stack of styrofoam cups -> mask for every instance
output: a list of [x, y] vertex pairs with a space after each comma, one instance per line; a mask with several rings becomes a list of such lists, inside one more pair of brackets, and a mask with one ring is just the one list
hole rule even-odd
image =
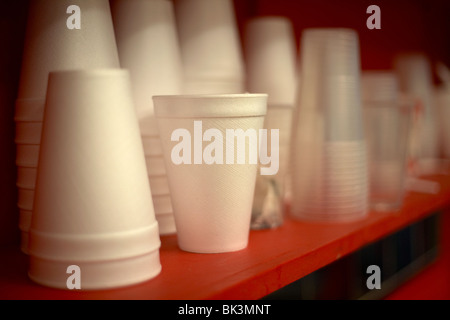
[[191, 94], [241, 93], [245, 91], [245, 71], [242, 51], [234, 7], [232, 0], [175, 0], [174, 4], [183, 64], [185, 70], [184, 93]]
[[301, 85], [298, 109], [296, 111], [294, 130], [292, 138], [292, 191], [295, 196], [292, 200], [291, 212], [294, 217], [307, 220], [326, 220], [339, 221], [352, 220], [363, 217], [367, 214], [369, 189], [368, 178], [368, 164], [360, 91], [360, 63], [358, 34], [352, 29], [330, 29], [308, 29], [303, 32], [301, 43]]
[[[20, 211], [19, 227], [22, 233], [21, 250], [26, 253], [28, 249], [28, 234], [32, 212], [40, 143], [46, 91], [49, 71], [95, 68], [119, 68], [119, 62], [108, 0], [62, 0], [58, 1], [48, 0], [34, 0], [30, 3], [20, 82], [15, 111], [16, 131], [15, 141], [17, 146], [16, 164], [17, 168], [18, 204]], [[67, 23], [72, 15], [66, 13], [70, 6], [77, 6], [81, 12], [81, 29], [70, 29]]]
[[[268, 94], [268, 108], [264, 126], [270, 136], [271, 130], [278, 130], [279, 138], [278, 172], [273, 176], [258, 176], [254, 201], [252, 228], [274, 227], [280, 225], [283, 219], [283, 202], [286, 198], [285, 186], [289, 168], [289, 158], [292, 115], [295, 104], [297, 85], [296, 46], [293, 28], [289, 19], [281, 16], [265, 16], [248, 20], [245, 27], [244, 38], [245, 56], [248, 92], [263, 92]], [[274, 157], [270, 146], [269, 142], [267, 151]], [[270, 195], [273, 191], [278, 194], [278, 198]], [[275, 203], [268, 203], [271, 199]], [[273, 186], [276, 190], [270, 190]]]
[[258, 165], [258, 131], [262, 129], [267, 106], [267, 94], [239, 94], [207, 95], [160, 96], [154, 97], [156, 115], [162, 143], [173, 203], [178, 245], [182, 250], [200, 253], [214, 253], [236, 251], [246, 248], [248, 243], [253, 198]]
[[395, 73], [389, 69], [381, 71], [364, 71], [362, 77], [362, 95], [365, 117], [365, 127], [368, 146], [370, 181], [370, 204], [373, 209], [378, 211], [397, 210], [401, 207], [406, 189], [406, 182], [408, 155], [409, 133], [412, 105], [402, 105], [399, 98], [398, 81]]
[[431, 65], [427, 56], [422, 53], [404, 53], [398, 55], [394, 62], [394, 66], [399, 79], [400, 90], [404, 93], [416, 100], [417, 105], [415, 113], [418, 120], [413, 124], [417, 127], [413, 131], [419, 131], [417, 145], [418, 143], [417, 158], [417, 174], [431, 173], [438, 169], [435, 167], [436, 159], [440, 157], [439, 150], [439, 122], [437, 119], [437, 110], [434, 97]]
[[174, 218], [161, 144], [155, 118], [152, 95], [178, 94], [182, 93], [183, 75], [183, 70], [174, 14], [173, 2], [165, 0], [113, 0], [112, 5], [113, 18], [121, 66], [130, 70], [136, 107], [146, 159], [148, 175], [151, 187], [156, 216], [160, 226], [160, 233], [164, 235], [176, 233]]
[[136, 119], [128, 70], [119, 69], [92, 69], [69, 71], [51, 72], [49, 78], [38, 170], [34, 210], [31, 223], [29, 249], [30, 258], [29, 277], [34, 281], [46, 286], [68, 289], [68, 268], [73, 265], [79, 268], [81, 290], [114, 288], [146, 281], [158, 275], [161, 270], [159, 255], [160, 242], [157, 222], [155, 218], [138, 123]]

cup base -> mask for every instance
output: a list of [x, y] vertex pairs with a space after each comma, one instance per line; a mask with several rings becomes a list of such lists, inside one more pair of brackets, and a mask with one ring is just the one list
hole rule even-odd
[[354, 213], [345, 214], [341, 213], [337, 214], [309, 214], [305, 212], [292, 213], [291, 215], [294, 219], [302, 221], [313, 222], [328, 222], [349, 223], [361, 220], [367, 217], [368, 210], [361, 210], [360, 212]]
[[237, 243], [218, 245], [205, 245], [204, 247], [194, 246], [187, 244], [182, 244], [179, 240], [178, 244], [179, 248], [184, 251], [195, 253], [212, 254], [217, 253], [221, 253], [234, 252], [242, 250], [246, 248], [248, 244], [248, 240], [244, 243], [240, 242], [241, 243]]
[[382, 212], [387, 212], [396, 211], [400, 210], [402, 206], [402, 202], [398, 201], [400, 202], [375, 202], [370, 204], [370, 208], [375, 211]]
[[69, 289], [68, 284], [71, 273], [66, 270], [70, 265], [77, 265], [80, 269], [80, 278], [81, 290], [92, 290], [109, 289], [134, 285], [150, 280], [157, 276], [161, 271], [161, 267], [159, 255], [159, 248], [154, 251], [132, 258], [92, 262], [58, 261], [30, 256], [29, 278], [36, 283], [49, 287], [61, 289]]

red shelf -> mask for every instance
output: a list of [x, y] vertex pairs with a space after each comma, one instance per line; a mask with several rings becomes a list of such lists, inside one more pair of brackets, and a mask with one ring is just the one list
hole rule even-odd
[[21, 253], [16, 245], [0, 249], [2, 260], [0, 267], [0, 299], [165, 299], [169, 300], [190, 299], [258, 299], [368, 244], [402, 228], [438, 210], [450, 207], [450, 177], [437, 176], [429, 178], [441, 183], [441, 191], [438, 195], [408, 193], [402, 211], [386, 213], [371, 212], [365, 219], [349, 223], [314, 223], [297, 221], [287, 218], [282, 227], [271, 230], [251, 231], [248, 248], [239, 252], [220, 254], [197, 254], [184, 252], [177, 248], [176, 236], [162, 236], [161, 257], [162, 271], [159, 276], [147, 282], [137, 285], [119, 289], [103, 291], [70, 291], [47, 288], [33, 283], [27, 278], [27, 256]]

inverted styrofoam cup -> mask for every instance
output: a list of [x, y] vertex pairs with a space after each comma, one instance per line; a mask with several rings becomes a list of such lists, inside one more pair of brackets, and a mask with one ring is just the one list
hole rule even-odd
[[176, 26], [174, 10], [172, 1], [162, 0], [112, 0], [111, 7], [121, 67], [130, 70], [134, 98], [136, 105], [137, 115], [141, 124], [141, 132], [143, 136], [157, 133], [154, 116], [152, 96], [158, 94], [181, 94], [183, 84], [183, 68]]
[[[119, 68], [119, 62], [112, 21], [110, 9], [109, 0], [37, 0], [30, 3], [25, 41], [22, 62], [22, 66], [18, 96], [19, 99], [45, 99], [48, 75], [52, 71], [92, 68]], [[76, 24], [69, 24], [77, 19], [80, 21], [80, 29], [72, 29]]]
[[244, 93], [246, 92], [245, 85], [244, 81], [240, 79], [232, 80], [226, 81], [228, 80], [202, 79], [186, 79], [184, 85], [183, 94], [229, 94]]
[[36, 180], [37, 174], [37, 168], [19, 167], [17, 167], [17, 179], [16, 183], [17, 187], [24, 189], [35, 189]]
[[22, 121], [23, 122], [41, 122], [43, 121], [45, 102], [45, 98], [39, 98], [35, 99], [17, 99], [15, 105], [15, 113], [14, 120], [18, 122]]
[[33, 189], [23, 189], [19, 188], [18, 191], [18, 202], [17, 202], [19, 209], [23, 210], [32, 211], [33, 209], [34, 200], [35, 194], [35, 190]]
[[[176, 96], [158, 96], [154, 97], [156, 115], [163, 148], [177, 231], [178, 245], [182, 250], [201, 253], [214, 253], [234, 251], [244, 249], [248, 243], [253, 196], [258, 165], [257, 149], [258, 145], [257, 135], [263, 124], [267, 100], [267, 94], [236, 94], [234, 95], [198, 95]], [[249, 150], [246, 154], [238, 151], [242, 164], [237, 164], [238, 143], [232, 134], [240, 131], [246, 132], [255, 138], [247, 138], [237, 133]], [[213, 154], [210, 143], [202, 143], [206, 153], [210, 155], [205, 158], [199, 140], [203, 137], [215, 142], [215, 159], [211, 158]], [[228, 128], [229, 132], [228, 146], [226, 146], [226, 134]], [[250, 160], [254, 155], [257, 161]], [[181, 146], [186, 153], [180, 152]], [[225, 159], [228, 153], [228, 164]], [[218, 154], [223, 150], [222, 157]], [[233, 147], [231, 141], [235, 142]], [[191, 137], [193, 142], [191, 147]]]
[[[149, 177], [150, 183], [152, 190], [152, 197], [153, 201], [156, 220], [158, 221], [160, 235], [167, 235], [176, 233], [176, 228], [171, 197], [169, 192], [165, 193], [161, 193], [165, 190], [161, 189], [158, 189], [159, 185], [152, 184], [152, 179], [153, 177]], [[167, 185], [167, 176], [162, 176], [157, 179], [164, 179]], [[154, 189], [159, 190], [154, 193]]]
[[173, 209], [171, 200], [171, 196], [168, 194], [164, 195], [155, 195], [151, 198], [153, 198], [153, 202], [155, 213], [158, 212], [158, 214], [164, 214], [173, 212]]
[[157, 136], [142, 136], [142, 140], [144, 149], [144, 152], [146, 156], [161, 156], [163, 155], [162, 146], [161, 144], [159, 135]]
[[265, 16], [249, 19], [246, 23], [244, 33], [244, 40], [247, 81], [247, 88], [248, 92], [264, 92], [268, 94], [268, 105], [289, 105], [293, 107], [295, 103], [297, 87], [297, 58], [295, 38], [292, 23], [288, 18], [281, 16]]
[[160, 235], [168, 235], [175, 234], [176, 232], [176, 226], [174, 216], [172, 212], [170, 213], [156, 214], [156, 218], [158, 222], [159, 229]]
[[15, 144], [29, 144], [33, 145], [40, 144], [41, 135], [42, 129], [42, 122], [15, 122]]
[[234, 8], [233, 1], [229, 0], [176, 0], [174, 3], [175, 13], [179, 37], [182, 59], [185, 71], [186, 82], [204, 79], [205, 80], [245, 81], [245, 74], [243, 56], [241, 47], [238, 27]]
[[19, 215], [19, 219], [20, 241], [20, 247], [22, 252], [26, 254], [28, 254], [29, 232], [31, 224], [32, 211], [24, 210], [20, 210]]
[[149, 180], [153, 196], [167, 195], [170, 194], [170, 190], [167, 175], [162, 175], [164, 176], [149, 176]]
[[33, 281], [48, 286], [67, 289], [67, 267], [74, 265], [81, 268], [81, 289], [100, 289], [124, 286], [146, 281], [153, 278], [160, 273], [159, 249], [160, 245], [158, 226], [154, 213], [140, 134], [132, 97], [130, 80], [128, 71], [119, 69], [93, 69], [50, 73], [35, 195], [29, 245], [30, 260], [29, 275]]
[[147, 171], [149, 176], [159, 176], [164, 175], [166, 174], [166, 170], [163, 156], [148, 156], [145, 158], [146, 162]]
[[16, 165], [20, 167], [37, 168], [39, 160], [40, 145], [16, 145]]

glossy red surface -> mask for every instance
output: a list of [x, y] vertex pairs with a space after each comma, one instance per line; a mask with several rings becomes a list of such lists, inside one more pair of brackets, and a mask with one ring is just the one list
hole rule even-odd
[[[436, 195], [413, 193], [407, 195], [403, 208], [397, 212], [372, 212], [364, 219], [349, 223], [315, 223], [296, 221], [287, 217], [283, 226], [271, 230], [251, 231], [248, 247], [242, 251], [220, 254], [196, 254], [181, 251], [177, 246], [176, 236], [162, 236], [161, 259], [162, 273], [154, 279], [138, 285], [118, 289], [101, 291], [67, 291], [48, 288], [32, 283], [27, 276], [27, 257], [15, 246], [5, 246], [0, 251], [1, 260], [0, 271], [0, 299], [166, 299], [170, 300], [187, 299], [258, 299], [356, 250], [369, 243], [398, 230], [438, 210], [450, 206], [450, 179], [447, 175], [432, 178], [442, 184], [441, 192]], [[441, 281], [439, 277], [449, 277], [448, 258], [446, 267], [439, 267], [440, 259], [425, 272], [431, 272], [424, 285], [430, 285], [431, 281]], [[390, 298], [403, 297], [404, 293], [391, 294]], [[449, 211], [445, 215], [448, 230]], [[448, 234], [445, 238], [445, 247], [448, 247]], [[443, 298], [446, 293], [442, 292]]]

